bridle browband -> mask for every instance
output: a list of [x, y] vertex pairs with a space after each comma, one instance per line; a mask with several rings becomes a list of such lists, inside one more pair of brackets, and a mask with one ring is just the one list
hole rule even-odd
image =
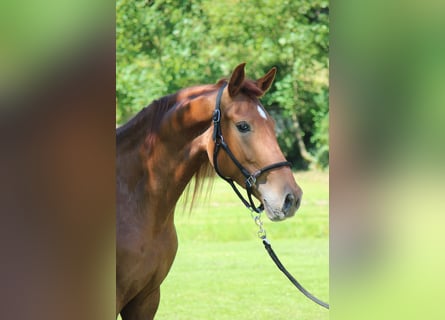
[[[221, 111], [220, 107], [222, 94], [227, 84], [225, 81], [224, 84], [219, 89], [217, 94], [213, 116], [213, 122], [214, 126], [213, 135], [213, 140], [215, 144], [213, 155], [213, 162], [216, 173], [223, 179], [230, 184], [234, 191], [246, 207], [258, 213], [262, 212], [265, 208], [262, 204], [258, 207], [253, 203], [252, 194], [253, 190], [256, 185], [257, 178], [266, 172], [286, 166], [287, 167], [291, 167], [291, 163], [286, 161], [282, 162], [278, 162], [264, 167], [252, 173], [249, 172], [236, 158], [223, 138], [221, 127]], [[227, 153], [233, 162], [241, 172], [245, 178], [245, 187], [247, 192], [248, 200], [246, 200], [236, 186], [233, 179], [225, 176], [220, 172], [217, 159], [218, 153], [221, 148]]]

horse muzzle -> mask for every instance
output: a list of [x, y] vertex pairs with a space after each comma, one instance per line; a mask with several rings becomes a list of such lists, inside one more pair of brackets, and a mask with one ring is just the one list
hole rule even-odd
[[294, 216], [296, 212], [300, 206], [302, 197], [302, 189], [298, 187], [293, 189], [294, 190], [278, 194], [270, 193], [264, 190], [266, 192], [261, 192], [262, 196], [262, 202], [264, 206], [265, 211], [268, 217], [272, 221], [281, 221]]

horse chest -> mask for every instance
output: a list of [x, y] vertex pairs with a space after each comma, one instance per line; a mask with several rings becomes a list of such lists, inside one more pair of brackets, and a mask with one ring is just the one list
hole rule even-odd
[[118, 267], [117, 265], [118, 284], [127, 299], [142, 290], [152, 290], [158, 288], [167, 275], [173, 263], [176, 253], [178, 244], [176, 233], [174, 226], [170, 226], [154, 233], [150, 232], [146, 232], [142, 238], [140, 235], [141, 230], [132, 233], [126, 240], [127, 245], [118, 249]]

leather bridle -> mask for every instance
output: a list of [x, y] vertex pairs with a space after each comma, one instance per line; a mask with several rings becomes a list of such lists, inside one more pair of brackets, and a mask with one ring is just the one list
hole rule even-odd
[[[259, 176], [266, 172], [286, 166], [287, 167], [291, 167], [291, 163], [286, 161], [282, 162], [278, 162], [264, 167], [252, 173], [249, 172], [236, 158], [223, 138], [221, 127], [221, 111], [220, 107], [222, 94], [228, 83], [224, 83], [219, 90], [217, 94], [213, 116], [213, 122], [214, 126], [213, 135], [213, 140], [215, 144], [213, 155], [213, 162], [216, 173], [223, 179], [230, 184], [234, 191], [246, 207], [258, 213], [262, 212], [265, 208], [262, 204], [258, 207], [253, 203], [252, 194], [254, 187], [256, 187], [256, 182]], [[225, 151], [241, 172], [245, 178], [245, 187], [247, 192], [248, 200], [246, 200], [236, 186], [233, 179], [225, 176], [220, 172], [217, 159], [219, 152], [221, 148]]]
[[[262, 240], [265, 248], [274, 262], [277, 266], [295, 286], [299, 290], [307, 297], [324, 308], [329, 309], [329, 305], [314, 296], [303, 287], [287, 270], [283, 265], [273, 250], [269, 241], [266, 236], [265, 230], [262, 227], [262, 223], [260, 218], [260, 214], [264, 209], [263, 205], [256, 207], [252, 198], [252, 193], [253, 189], [256, 185], [257, 178], [264, 173], [274, 169], [277, 169], [285, 166], [290, 167], [291, 163], [286, 161], [274, 163], [256, 171], [254, 173], [250, 173], [236, 158], [224, 140], [221, 128], [221, 111], [220, 106], [222, 94], [228, 83], [224, 83], [217, 93], [215, 108], [213, 115], [214, 130], [213, 133], [213, 140], [215, 144], [213, 155], [213, 162], [215, 170], [219, 176], [229, 183], [235, 192], [247, 208], [257, 213], [257, 214], [253, 216], [255, 222], [260, 228], [258, 235]], [[224, 149], [231, 159], [241, 172], [245, 178], [245, 186], [247, 191], [248, 201], [244, 198], [236, 186], [232, 178], [224, 176], [219, 170], [217, 158], [220, 148]]]

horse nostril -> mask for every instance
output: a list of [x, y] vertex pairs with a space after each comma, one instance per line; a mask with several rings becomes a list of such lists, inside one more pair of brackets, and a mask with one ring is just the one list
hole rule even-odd
[[293, 195], [289, 193], [288, 195], [287, 193], [284, 203], [283, 208], [283, 212], [285, 212], [287, 214], [290, 209], [294, 204], [295, 203], [295, 199]]
[[296, 202], [296, 209], [297, 211], [300, 206], [301, 202], [301, 198], [298, 198]]

